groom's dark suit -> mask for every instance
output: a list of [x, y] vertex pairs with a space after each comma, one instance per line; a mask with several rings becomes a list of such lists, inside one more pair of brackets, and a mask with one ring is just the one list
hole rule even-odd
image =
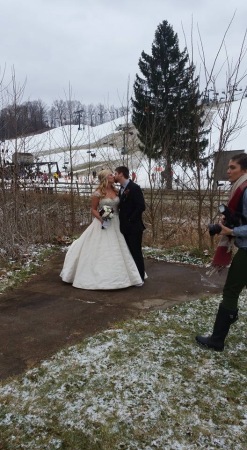
[[120, 198], [119, 208], [120, 230], [124, 236], [127, 244], [138, 269], [143, 281], [145, 272], [144, 263], [142, 252], [142, 237], [145, 227], [142, 220], [142, 214], [145, 209], [145, 202], [141, 188], [130, 179], [122, 194], [118, 193]]

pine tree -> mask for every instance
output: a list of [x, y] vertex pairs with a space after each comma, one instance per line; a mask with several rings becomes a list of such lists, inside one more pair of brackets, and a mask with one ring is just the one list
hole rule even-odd
[[152, 55], [142, 52], [139, 62], [139, 66], [142, 77], [137, 74], [134, 86], [134, 98], [132, 98], [133, 112], [132, 120], [138, 131], [138, 135], [141, 142], [140, 148], [148, 157], [156, 160], [165, 159], [165, 175], [167, 188], [172, 188], [172, 164], [176, 162], [191, 166], [198, 162], [198, 157], [202, 155], [207, 143], [203, 129], [203, 108], [200, 101], [199, 80], [195, 76], [195, 66], [189, 63], [189, 58], [187, 50], [180, 52], [177, 35], [167, 21], [163, 21], [157, 28], [152, 46]]

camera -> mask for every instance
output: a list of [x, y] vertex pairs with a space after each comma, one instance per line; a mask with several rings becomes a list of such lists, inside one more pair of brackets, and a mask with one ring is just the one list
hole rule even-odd
[[[223, 224], [227, 227], [232, 229], [236, 226], [239, 226], [239, 219], [231, 213], [229, 209], [225, 204], [221, 204], [219, 207], [219, 213], [223, 215], [224, 215], [224, 219]], [[210, 236], [213, 236], [220, 233], [222, 228], [220, 224], [209, 224], [208, 227], [209, 232]]]
[[210, 236], [213, 236], [220, 233], [222, 229], [220, 225], [218, 224], [209, 224], [208, 227], [209, 232]]

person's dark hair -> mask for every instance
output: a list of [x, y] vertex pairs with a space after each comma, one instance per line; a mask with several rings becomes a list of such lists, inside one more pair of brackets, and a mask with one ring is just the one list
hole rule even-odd
[[128, 167], [124, 166], [120, 166], [118, 167], [114, 170], [120, 174], [121, 173], [122, 173], [124, 177], [124, 178], [128, 179], [129, 177], [129, 171]]
[[231, 157], [231, 160], [237, 162], [240, 166], [242, 170], [247, 170], [247, 154], [245, 153], [242, 153], [235, 155]]

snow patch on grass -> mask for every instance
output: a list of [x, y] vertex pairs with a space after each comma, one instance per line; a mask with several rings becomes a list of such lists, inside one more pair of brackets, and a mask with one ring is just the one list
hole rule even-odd
[[246, 366], [247, 348], [246, 341], [247, 295], [243, 292], [240, 299], [240, 319], [232, 327], [223, 353], [204, 350], [196, 345], [194, 337], [197, 332], [211, 332], [220, 297], [213, 297], [208, 300], [199, 300], [182, 304], [164, 311], [152, 312], [142, 320], [134, 320], [85, 340], [81, 344], [59, 352], [49, 361], [45, 361], [38, 367], [27, 372], [22, 378], [1, 384], [0, 393], [0, 430], [5, 448], [18, 449], [61, 449], [65, 448], [82, 449], [127, 449], [131, 450], [176, 449], [195, 450], [199, 448], [217, 449], [222, 448], [241, 450], [246, 449], [247, 421], [247, 389]]

